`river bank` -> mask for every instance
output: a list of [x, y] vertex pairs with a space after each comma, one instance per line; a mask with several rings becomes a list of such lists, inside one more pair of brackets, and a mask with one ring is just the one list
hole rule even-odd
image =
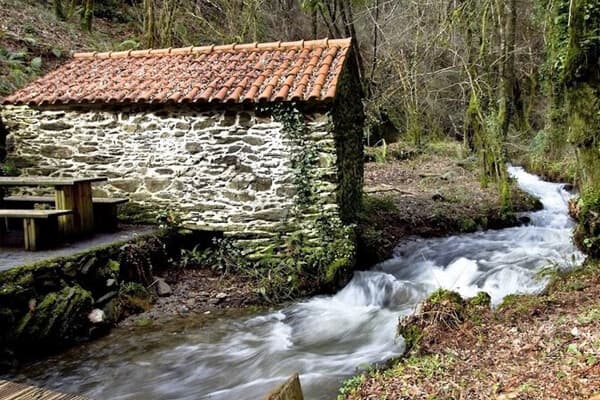
[[462, 312], [464, 305], [452, 301], [450, 297], [441, 302], [429, 299], [421, 309], [428, 311], [416, 314], [407, 323], [419, 327], [420, 332], [412, 350], [388, 369], [366, 373], [349, 380], [341, 390], [340, 399], [428, 399], [432, 398], [449, 399], [467, 398], [472, 399], [600, 399], [600, 261], [588, 261], [584, 266], [569, 273], [553, 273], [551, 282], [545, 292], [539, 295], [515, 295], [507, 297], [495, 311], [485, 306], [471, 309], [469, 313]]
[[[365, 164], [365, 191], [364, 208], [358, 223], [359, 243], [359, 264], [367, 267], [391, 257], [396, 246], [410, 237], [440, 237], [489, 229], [500, 229], [526, 223], [527, 219], [521, 219], [523, 213], [539, 210], [542, 206], [538, 199], [524, 191], [514, 182], [510, 188], [511, 203], [508, 207], [502, 204], [497, 186], [492, 183], [482, 188], [479, 166], [475, 158], [463, 158], [462, 143], [451, 141], [430, 142], [425, 149], [418, 151], [402, 141], [387, 147], [385, 160], [377, 157], [378, 161]], [[370, 149], [367, 154], [382, 150]]]
[[146, 326], [161, 324], [170, 319], [188, 318], [201, 314], [207, 315], [221, 312], [225, 310], [238, 310], [265, 307], [269, 304], [262, 299], [251, 282], [233, 274], [224, 275], [208, 268], [193, 269], [180, 269], [163, 271], [162, 275], [169, 288], [169, 294], [155, 298], [155, 302], [144, 312], [130, 316], [119, 323], [121, 327]]

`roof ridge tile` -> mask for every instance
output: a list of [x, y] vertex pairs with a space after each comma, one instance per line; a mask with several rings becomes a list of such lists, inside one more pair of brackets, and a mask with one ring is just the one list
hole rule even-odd
[[351, 43], [352, 38], [336, 39], [323, 38], [325, 39], [310, 40], [308, 41], [304, 40], [284, 42], [280, 41], [274, 42], [266, 42], [262, 43], [256, 42], [239, 44], [239, 43], [220, 45], [211, 44], [206, 46], [174, 48], [151, 49], [99, 52], [80, 52], [74, 53], [73, 57], [77, 59], [88, 58], [113, 58], [134, 57], [157, 56], [164, 56], [178, 54], [184, 54], [189, 51], [190, 54], [205, 53], [211, 53], [216, 51], [259, 49], [261, 50], [294, 48], [298, 49], [322, 47], [330, 48], [337, 47], [349, 47]]

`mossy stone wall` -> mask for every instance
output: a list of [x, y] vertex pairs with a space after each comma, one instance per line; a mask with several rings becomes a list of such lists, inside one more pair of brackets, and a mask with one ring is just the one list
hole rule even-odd
[[[142, 237], [133, 241], [91, 250], [75, 256], [50, 260], [26, 266], [18, 267], [0, 272], [0, 369], [10, 366], [11, 360], [47, 353], [81, 340], [103, 333], [131, 310], [126, 301], [127, 296], [149, 294], [145, 288], [152, 283], [153, 271], [167, 267], [171, 252], [179, 250], [180, 246], [194, 243], [189, 237], [171, 234]], [[88, 316], [93, 309], [102, 310], [104, 317], [102, 322], [92, 322]]]
[[346, 65], [341, 75], [338, 85], [338, 93], [331, 112], [332, 128], [336, 142], [338, 181], [337, 195], [341, 218], [345, 222], [355, 223], [361, 208], [362, 194], [364, 179], [364, 148], [363, 144], [365, 115], [362, 101], [363, 95], [353, 56], [349, 55], [346, 59]]
[[568, 132], [568, 140], [576, 149], [579, 165], [579, 184], [581, 191], [579, 221], [575, 234], [576, 241], [582, 250], [596, 258], [600, 258], [600, 86], [600, 28], [600, 3], [596, 0], [572, 0], [562, 13], [568, 13], [569, 23], [566, 28], [568, 43], [561, 76], [564, 87]]

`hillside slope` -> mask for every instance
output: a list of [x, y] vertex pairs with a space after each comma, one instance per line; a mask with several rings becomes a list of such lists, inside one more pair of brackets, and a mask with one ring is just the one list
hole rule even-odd
[[120, 43], [135, 34], [135, 25], [131, 23], [114, 22], [98, 18], [94, 19], [94, 27], [91, 33], [82, 29], [76, 15], [71, 16], [66, 22], [55, 17], [51, 4], [33, 0], [0, 0], [0, 96], [6, 95], [67, 59], [71, 51], [108, 50], [118, 47]]

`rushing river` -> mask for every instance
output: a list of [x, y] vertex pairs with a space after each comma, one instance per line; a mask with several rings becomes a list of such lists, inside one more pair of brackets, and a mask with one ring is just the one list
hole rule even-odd
[[399, 315], [412, 312], [417, 304], [438, 287], [456, 290], [467, 298], [482, 290], [490, 294], [495, 305], [506, 295], [513, 293], [531, 293], [541, 290], [545, 284], [538, 272], [546, 266], [569, 267], [581, 261], [581, 256], [570, 242], [572, 223], [567, 214], [568, 193], [562, 190], [561, 185], [544, 182], [520, 169], [511, 167], [510, 171], [524, 190], [540, 198], [545, 209], [529, 214], [531, 225], [443, 238], [411, 241], [397, 249], [394, 257], [369, 271], [357, 272], [351, 282], [336, 295], [316, 297], [280, 310], [250, 317], [220, 318], [196, 328], [177, 329], [164, 327], [159, 331], [132, 334], [118, 329], [108, 337], [31, 366], [15, 378], [62, 391], [85, 394], [96, 400], [139, 399], [226, 399], [231, 400], [262, 399], [268, 391], [296, 371], [300, 372], [306, 399], [332, 399], [341, 380], [355, 372], [357, 367], [387, 359], [403, 352], [403, 341], [394, 336]]

